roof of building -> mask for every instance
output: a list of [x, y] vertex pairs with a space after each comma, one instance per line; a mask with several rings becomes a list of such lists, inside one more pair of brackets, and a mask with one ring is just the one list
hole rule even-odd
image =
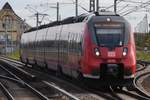
[[6, 9], [13, 10], [9, 3], [7, 2], [6, 2], [2, 9]]

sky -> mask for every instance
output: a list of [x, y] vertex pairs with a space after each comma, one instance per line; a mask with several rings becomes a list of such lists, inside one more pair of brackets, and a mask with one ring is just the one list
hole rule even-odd
[[[42, 15], [40, 18], [41, 21], [42, 20], [42, 25], [43, 24], [50, 23], [48, 22], [56, 20], [56, 11], [55, 6], [56, 8], [56, 2], [65, 3], [71, 3], [75, 0], [0, 0], [0, 8], [2, 8], [5, 3], [8, 2], [9, 2], [12, 7], [17, 15], [21, 17], [21, 18], [26, 20], [26, 21], [29, 25], [34, 26], [36, 25], [36, 20], [34, 16], [34, 14], [38, 12], [43, 14], [47, 14], [48, 15], [44, 17], [43, 20], [42, 19]], [[70, 16], [74, 16], [75, 14], [75, 5], [71, 4], [70, 5], [66, 4], [60, 4], [60, 18], [63, 19]], [[142, 20], [146, 13], [146, 12], [136, 12], [131, 14], [130, 14], [124, 17], [131, 23], [131, 25], [134, 27]], [[138, 3], [122, 2], [118, 4], [118, 6], [119, 12], [123, 12], [131, 8], [130, 7], [131, 6], [135, 6], [141, 5]], [[100, 8], [102, 9], [105, 7], [109, 7], [113, 4], [114, 0], [99, 0], [100, 4]], [[78, 0], [80, 5], [88, 10], [89, 8], [89, 0]], [[125, 1], [143, 2], [149, 1], [147, 0], [122, 0]], [[80, 6], [79, 8], [79, 14], [86, 13]], [[112, 7], [107, 10], [113, 11], [113, 7]], [[148, 11], [147, 13], [148, 15], [149, 16], [150, 16]], [[126, 7], [127, 5], [128, 7]]]

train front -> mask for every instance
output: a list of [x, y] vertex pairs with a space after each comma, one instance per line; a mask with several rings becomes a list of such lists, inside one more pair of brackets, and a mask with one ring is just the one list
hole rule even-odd
[[125, 81], [129, 81], [133, 79], [135, 75], [136, 65], [135, 45], [133, 33], [131, 31], [131, 27], [129, 23], [122, 17], [118, 15], [101, 15], [97, 16], [94, 16], [89, 19], [87, 23], [87, 26], [85, 30], [83, 50], [84, 52], [82, 61], [83, 61], [82, 65], [83, 75], [84, 77], [100, 79], [102, 80], [114, 82], [113, 80], [117, 80], [118, 83], [124, 83]]

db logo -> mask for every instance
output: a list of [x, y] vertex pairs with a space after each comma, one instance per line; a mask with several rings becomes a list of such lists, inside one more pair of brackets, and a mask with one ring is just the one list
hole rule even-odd
[[114, 52], [108, 52], [108, 57], [115, 57], [116, 55], [116, 53]]

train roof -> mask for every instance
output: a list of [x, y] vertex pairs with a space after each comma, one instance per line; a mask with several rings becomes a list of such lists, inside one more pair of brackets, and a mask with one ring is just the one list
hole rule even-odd
[[55, 21], [48, 24], [42, 25], [38, 27], [34, 27], [30, 29], [23, 33], [26, 33], [38, 30], [50, 27], [60, 25], [68, 24], [81, 22], [88, 16], [90, 15], [88, 14], [82, 14], [82, 15], [75, 17], [74, 16], [66, 18], [61, 21]]
[[42, 25], [38, 27], [34, 27], [24, 32], [25, 33], [26, 33], [38, 30], [50, 27], [60, 25], [69, 24], [74, 23], [83, 22], [85, 18], [91, 15], [100, 16], [120, 16], [114, 13], [108, 12], [96, 12], [94, 13], [88, 13], [82, 14], [76, 17], [73, 16], [71, 17], [66, 18], [61, 21], [55, 21], [48, 24]]

